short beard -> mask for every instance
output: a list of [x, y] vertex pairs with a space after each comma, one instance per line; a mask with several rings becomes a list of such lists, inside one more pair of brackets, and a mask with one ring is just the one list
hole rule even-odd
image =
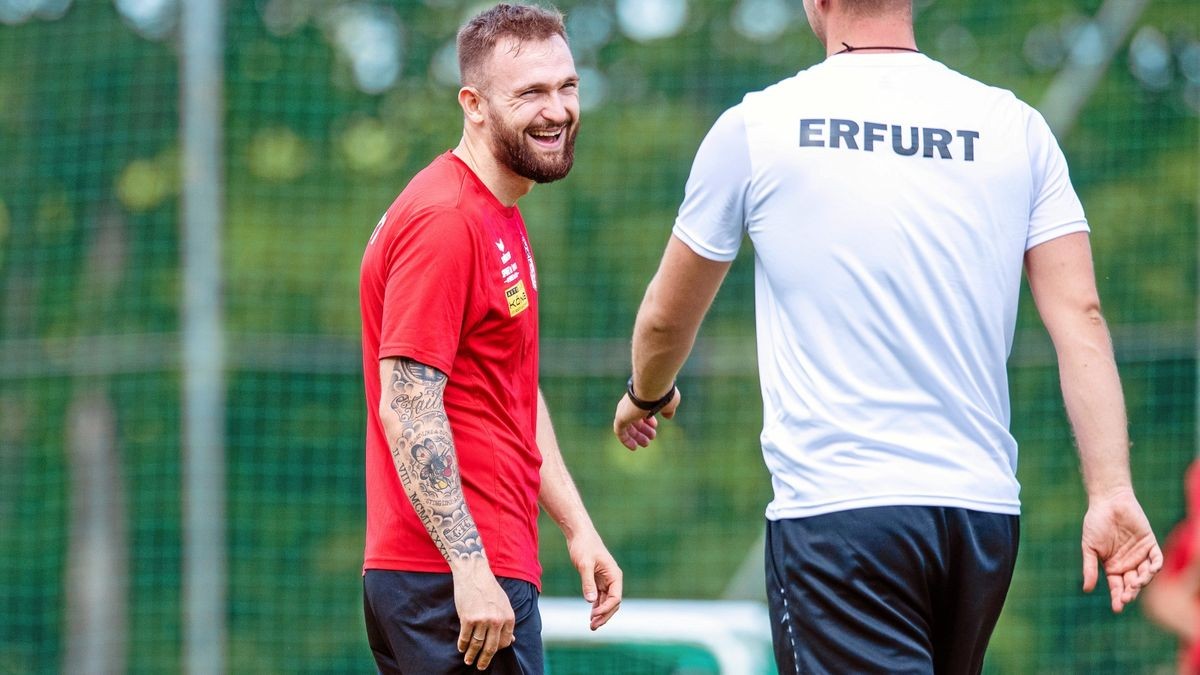
[[562, 131], [566, 135], [562, 149], [557, 155], [548, 158], [539, 156], [529, 148], [523, 132], [507, 126], [495, 116], [490, 119], [493, 130], [492, 139], [492, 150], [497, 160], [518, 175], [540, 184], [554, 182], [567, 176], [573, 165], [575, 139], [578, 127], [573, 122]]

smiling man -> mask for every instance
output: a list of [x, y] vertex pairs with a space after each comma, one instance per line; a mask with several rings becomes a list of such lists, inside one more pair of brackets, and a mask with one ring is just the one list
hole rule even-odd
[[543, 661], [537, 600], [540, 589], [537, 522], [539, 503], [562, 529], [586, 599], [593, 604], [591, 629], [604, 625], [621, 604], [622, 574], [594, 527], [563, 462], [538, 384], [538, 280], [518, 202], [535, 184], [560, 180], [570, 171], [579, 119], [578, 79], [559, 12], [535, 7], [500, 4], [470, 20], [458, 35], [464, 129], [461, 142], [414, 177], [377, 224], [362, 261], [360, 291], [367, 412], [367, 533], [363, 572], [365, 616], [369, 641], [380, 672], [434, 674], [486, 670], [497, 673], [542, 673]]

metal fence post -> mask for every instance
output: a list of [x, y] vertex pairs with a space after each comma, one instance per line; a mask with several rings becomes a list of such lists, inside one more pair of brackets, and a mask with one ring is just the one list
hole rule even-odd
[[224, 349], [221, 304], [222, 131], [223, 113], [223, 54], [221, 4], [219, 0], [190, 0], [181, 3], [181, 29], [182, 243], [183, 290], [182, 305], [183, 430], [184, 598], [184, 671], [191, 675], [213, 675], [225, 672], [226, 632], [225, 462], [224, 451], [225, 415]]

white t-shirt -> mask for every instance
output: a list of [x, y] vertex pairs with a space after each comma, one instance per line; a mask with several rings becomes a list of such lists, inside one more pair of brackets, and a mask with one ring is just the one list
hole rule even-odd
[[1009, 431], [1010, 409], [1005, 365], [1013, 340], [1024, 251], [1048, 240], [1088, 228], [1061, 150], [1041, 115], [1007, 91], [982, 85], [918, 53], [838, 55], [764, 90], [750, 94], [717, 121], [698, 151], [673, 233], [699, 255], [712, 260], [731, 261], [747, 233], [756, 251], [757, 342], [764, 407], [763, 451], [775, 488], [768, 519], [803, 517], [847, 509], [891, 505], [939, 505], [1008, 514], [1019, 514], [1016, 442]]

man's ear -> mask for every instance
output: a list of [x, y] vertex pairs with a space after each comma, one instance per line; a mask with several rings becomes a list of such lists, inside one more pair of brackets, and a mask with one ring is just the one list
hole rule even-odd
[[469, 85], [461, 88], [458, 94], [458, 101], [464, 112], [464, 115], [467, 121], [474, 124], [482, 124], [485, 118], [485, 114], [484, 109], [486, 102], [482, 94], [474, 87]]

